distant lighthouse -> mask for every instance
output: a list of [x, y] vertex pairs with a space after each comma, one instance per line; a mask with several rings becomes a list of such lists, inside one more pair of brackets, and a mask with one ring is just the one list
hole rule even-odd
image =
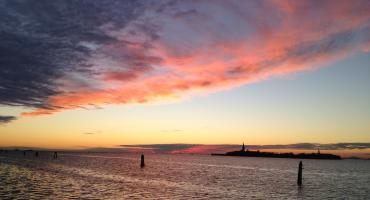
[[243, 141], [242, 149], [243, 153], [245, 150], [245, 146]]

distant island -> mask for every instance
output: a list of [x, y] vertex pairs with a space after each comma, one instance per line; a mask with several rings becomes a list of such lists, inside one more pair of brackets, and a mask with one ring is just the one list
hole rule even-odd
[[266, 152], [262, 152], [258, 150], [257, 151], [253, 151], [246, 149], [245, 148], [244, 144], [243, 142], [242, 149], [238, 151], [227, 152], [224, 154], [212, 154], [210, 155], [217, 156], [230, 156], [251, 157], [262, 157], [283, 158], [287, 158], [308, 159], [321, 159], [338, 160], [342, 159], [340, 156], [332, 154], [322, 154], [318, 149], [318, 153], [309, 153], [311, 154], [305, 153], [294, 154], [292, 153], [282, 153]]

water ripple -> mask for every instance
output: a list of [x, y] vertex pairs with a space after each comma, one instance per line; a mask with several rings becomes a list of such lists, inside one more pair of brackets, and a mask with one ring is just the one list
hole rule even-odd
[[146, 155], [146, 166], [143, 170], [139, 166], [139, 155], [129, 154], [61, 154], [59, 159], [53, 161], [47, 152], [42, 152], [38, 158], [29, 155], [25, 157], [14, 153], [0, 156], [0, 199], [139, 199], [292, 199], [342, 199], [369, 199], [370, 161], [336, 161], [304, 160], [304, 184], [302, 188], [296, 187], [296, 174], [297, 160], [289, 159], [243, 158], [184, 155]]

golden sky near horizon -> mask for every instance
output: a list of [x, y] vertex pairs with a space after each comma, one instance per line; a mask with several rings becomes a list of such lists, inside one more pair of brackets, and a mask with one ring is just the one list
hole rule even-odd
[[183, 143], [196, 144], [240, 144], [243, 140], [247, 144], [256, 145], [307, 143], [370, 143], [370, 11], [370, 1], [323, 1], [318, 4], [311, 1], [236, 1], [181, 1], [170, 4], [161, 0], [156, 4], [145, 2], [119, 2], [115, 4], [99, 2], [70, 3], [66, 2], [9, 4], [0, 5], [4, 13], [0, 18], [4, 23], [0, 25], [0, 50], [2, 54], [0, 60], [0, 147], [13, 146], [56, 148], [114, 147], [118, 145]]

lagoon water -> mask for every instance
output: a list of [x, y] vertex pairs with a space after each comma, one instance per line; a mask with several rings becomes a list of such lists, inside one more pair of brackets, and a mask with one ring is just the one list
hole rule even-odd
[[60, 153], [57, 160], [52, 160], [52, 154], [47, 152], [41, 152], [38, 158], [31, 155], [23, 156], [21, 152], [10, 152], [0, 154], [0, 199], [370, 199], [370, 161], [362, 160], [303, 160], [303, 188], [296, 187], [298, 159], [230, 157], [201, 155], [182, 155], [146, 154], [145, 159], [146, 167], [142, 169], [139, 167], [140, 161], [140, 155], [136, 154], [110, 153]]

